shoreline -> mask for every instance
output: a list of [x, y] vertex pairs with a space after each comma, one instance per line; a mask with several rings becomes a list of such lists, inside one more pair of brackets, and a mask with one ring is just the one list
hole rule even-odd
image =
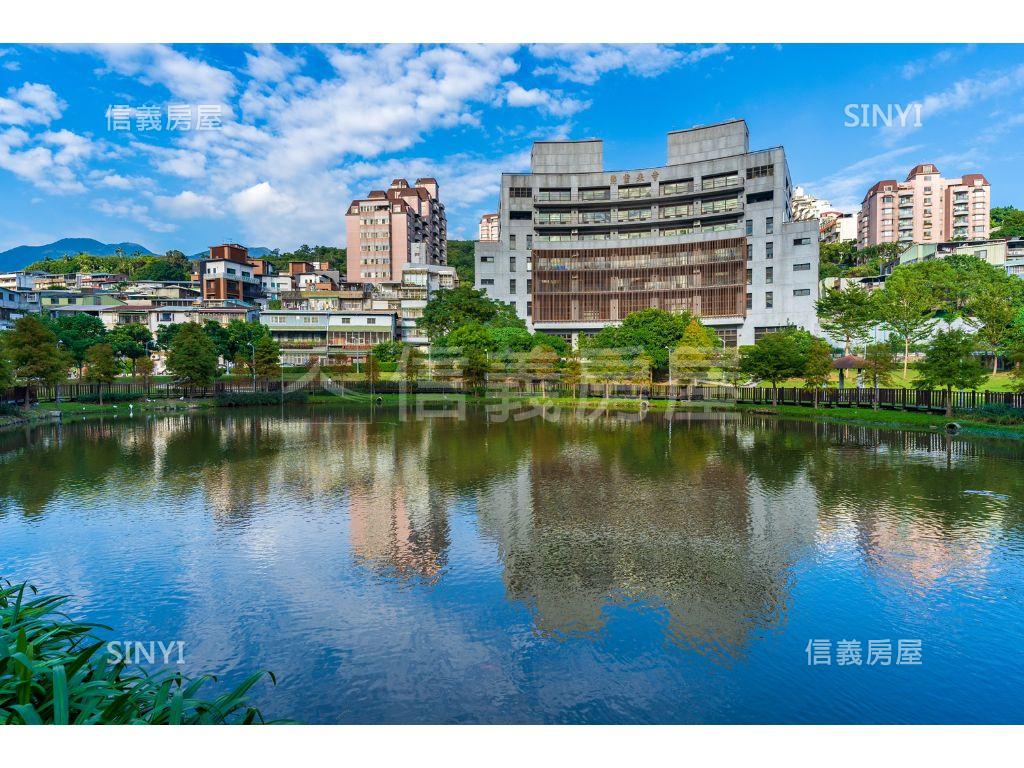
[[[863, 426], [940, 433], [950, 421], [945, 415], [908, 411], [848, 407], [814, 408], [792, 405], [738, 404], [722, 401], [676, 401], [617, 398], [581, 398], [525, 396], [517, 395], [510, 398], [513, 404], [534, 407], [542, 406], [578, 410], [606, 409], [610, 412], [637, 413], [643, 411], [653, 413], [682, 412], [739, 412], [788, 419], [854, 424]], [[212, 398], [189, 400], [164, 399], [131, 402], [131, 408], [124, 402], [107, 404], [67, 402], [36, 405], [26, 413], [0, 414], [0, 430], [108, 416], [169, 415], [233, 407], [220, 405]], [[989, 438], [1024, 439], [1024, 425], [1004, 425], [972, 420], [967, 413], [951, 419], [961, 426], [956, 435]], [[353, 396], [311, 395], [304, 405], [371, 406], [378, 402], [381, 407], [398, 406], [401, 397], [420, 397], [416, 394], [402, 396], [388, 393], [375, 396], [372, 402], [369, 394]], [[495, 405], [504, 401], [503, 397], [466, 394], [465, 402], [476, 405]], [[277, 404], [236, 406], [245, 409], [280, 408]]]

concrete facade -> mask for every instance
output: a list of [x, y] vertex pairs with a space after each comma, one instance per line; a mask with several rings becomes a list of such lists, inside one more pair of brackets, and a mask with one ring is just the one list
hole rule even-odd
[[814, 330], [818, 280], [818, 221], [790, 221], [791, 182], [783, 148], [749, 152], [747, 125], [741, 120], [668, 134], [668, 165], [611, 172], [602, 170], [603, 148], [599, 140], [536, 143], [530, 174], [502, 174], [499, 241], [477, 243], [475, 285], [497, 300], [509, 303], [534, 328], [573, 340], [622, 320], [628, 313], [649, 307], [692, 312], [717, 330], [727, 344], [751, 344], [764, 333], [790, 324]]

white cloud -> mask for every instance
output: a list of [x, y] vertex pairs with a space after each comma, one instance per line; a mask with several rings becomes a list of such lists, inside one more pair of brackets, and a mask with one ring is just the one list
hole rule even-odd
[[143, 85], [159, 85], [164, 87], [174, 96], [191, 103], [226, 103], [235, 92], [236, 80], [230, 72], [217, 68], [197, 59], [191, 58], [167, 45], [139, 44], [107, 44], [103, 45], [79, 47], [75, 50], [94, 54], [103, 60], [105, 67], [101, 72], [112, 71], [124, 76], [137, 78]]
[[108, 173], [104, 171], [95, 171], [90, 174], [91, 180], [101, 187], [123, 190], [131, 189], [134, 185], [133, 179], [114, 173]]
[[1003, 96], [1024, 88], [1024, 64], [1012, 68], [991, 72], [979, 73], [978, 77], [961, 79], [945, 90], [933, 93], [911, 102], [920, 105], [920, 126], [916, 125], [916, 120], [909, 119], [902, 125], [895, 121], [891, 127], [883, 129], [887, 140], [892, 143], [909, 133], [927, 125], [930, 120], [944, 113], [957, 111], [978, 106], [982, 102], [997, 96]]
[[177, 229], [175, 225], [160, 221], [152, 218], [148, 207], [134, 200], [123, 200], [113, 201], [101, 198], [93, 201], [92, 207], [99, 212], [111, 218], [127, 220], [131, 222], [137, 222], [154, 232], [162, 233], [171, 232]]
[[174, 196], [154, 196], [153, 202], [161, 211], [175, 218], [218, 218], [224, 215], [216, 199], [208, 195], [198, 194], [190, 190], [185, 190]]
[[910, 169], [917, 161], [906, 156], [920, 151], [924, 145], [915, 145], [890, 150], [855, 162], [819, 180], [798, 184], [832, 202], [833, 207], [847, 212], [858, 210], [866, 192], [875, 182], [888, 178], [902, 180]]
[[299, 70], [304, 63], [304, 59], [300, 57], [291, 58], [281, 53], [274, 45], [264, 44], [254, 45], [257, 54], [245, 53], [248, 74], [255, 80], [263, 82], [281, 82]]
[[506, 103], [512, 107], [535, 107], [545, 113], [558, 117], [567, 117], [577, 113], [589, 107], [591, 102], [564, 96], [560, 90], [548, 91], [538, 88], [526, 89], [515, 83], [511, 82], [506, 84]]
[[61, 100], [50, 86], [43, 84], [26, 82], [19, 88], [12, 87], [7, 90], [7, 97], [0, 97], [0, 124], [23, 126], [33, 124], [49, 125], [52, 121], [58, 119], [67, 105]]
[[138, 141], [133, 143], [132, 147], [153, 156], [152, 163], [155, 169], [162, 173], [183, 178], [200, 178], [206, 174], [206, 158], [202, 152], [192, 150], [159, 146]]
[[294, 204], [288, 197], [277, 190], [268, 182], [264, 181], [253, 185], [231, 196], [230, 203], [238, 214], [243, 216], [273, 214], [286, 214], [294, 210]]
[[900, 74], [905, 79], [913, 79], [937, 67], [953, 62], [965, 54], [973, 52], [975, 48], [974, 44], [958, 48], [948, 48], [940, 50], [931, 56], [908, 62], [901, 67]]
[[602, 75], [613, 70], [624, 69], [631, 75], [645, 77], [657, 76], [676, 66], [696, 63], [706, 58], [727, 52], [730, 48], [723, 43], [684, 50], [671, 46], [648, 44], [618, 45], [594, 44], [577, 44], [565, 45], [539, 44], [530, 47], [530, 53], [539, 60], [551, 60], [552, 64], [538, 67], [533, 70], [534, 75], [552, 75], [563, 81], [569, 81], [589, 85], [596, 83]]

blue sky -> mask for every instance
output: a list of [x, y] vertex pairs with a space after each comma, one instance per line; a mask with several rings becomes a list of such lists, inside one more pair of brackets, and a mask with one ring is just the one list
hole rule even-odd
[[[1021, 139], [1024, 128], [1024, 47], [1007, 45], [708, 45], [433, 46], [154, 45], [54, 46], [0, 45], [0, 250], [70, 236], [138, 242], [156, 251], [177, 248], [191, 254], [223, 240], [290, 249], [303, 243], [343, 245], [345, 204], [398, 176], [435, 176], [448, 211], [450, 236], [473, 238], [480, 213], [495, 209], [500, 172], [527, 169], [530, 145], [537, 138], [604, 138], [606, 168], [617, 169], [662, 164], [667, 131], [738, 117], [748, 120], [752, 148], [785, 145], [794, 182], [846, 209], [854, 208], [870, 184], [881, 178], [901, 178], [918, 162], [935, 162], [946, 176], [982, 171], [992, 183], [994, 205], [1024, 205]], [[921, 105], [921, 127], [847, 127], [846, 104]], [[109, 129], [109, 106], [155, 107], [162, 130], [139, 130], [135, 112], [130, 131]], [[192, 129], [168, 130], [166, 109], [173, 104], [192, 108]], [[222, 125], [211, 130], [195, 130], [197, 105], [217, 105]]]

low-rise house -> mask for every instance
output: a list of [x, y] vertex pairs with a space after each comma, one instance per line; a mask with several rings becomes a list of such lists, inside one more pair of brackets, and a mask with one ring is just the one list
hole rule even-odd
[[38, 278], [49, 277], [48, 272], [19, 270], [8, 272], [0, 273], [0, 289], [16, 291], [31, 291], [35, 289], [35, 280]]
[[397, 315], [393, 313], [298, 310], [268, 310], [260, 314], [260, 322], [268, 327], [273, 338], [280, 346], [282, 364], [290, 366], [306, 366], [317, 362], [330, 363], [358, 362], [365, 359], [368, 351], [378, 343], [395, 340], [398, 335]]
[[39, 311], [30, 306], [28, 298], [31, 294], [19, 291], [0, 288], [0, 330], [9, 330], [17, 319], [32, 311]]

